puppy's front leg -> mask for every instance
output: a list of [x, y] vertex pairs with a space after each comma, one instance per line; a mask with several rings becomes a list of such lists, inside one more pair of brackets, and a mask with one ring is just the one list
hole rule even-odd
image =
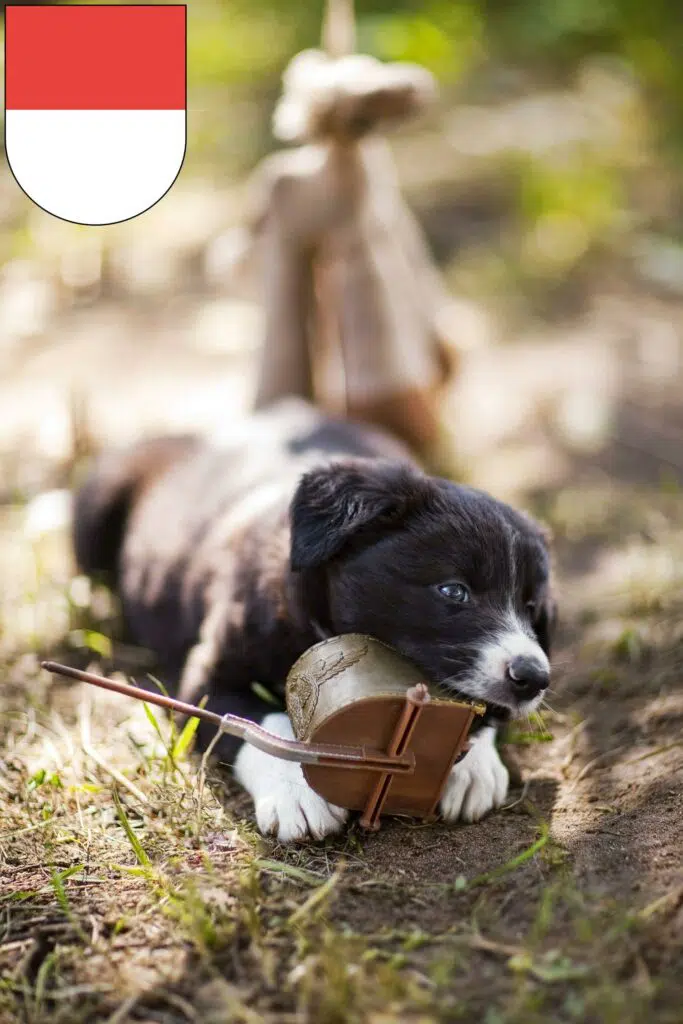
[[[320, 839], [341, 830], [348, 816], [348, 811], [328, 803], [306, 783], [301, 764], [277, 759], [244, 742], [239, 751], [234, 764], [234, 775], [253, 798], [258, 826], [262, 834], [274, 834], [282, 843], [310, 838]], [[290, 720], [285, 713], [271, 713], [260, 723], [264, 728], [285, 738], [294, 738]]]
[[[348, 816], [348, 811], [329, 804], [306, 783], [300, 763], [275, 758], [246, 743], [242, 743], [237, 751], [235, 737], [222, 735], [214, 753], [222, 760], [233, 765], [234, 775], [253, 798], [258, 826], [263, 834], [273, 834], [282, 842], [301, 840], [309, 837], [319, 839], [341, 830]], [[221, 715], [231, 713], [258, 722], [263, 714], [263, 704], [252, 692], [248, 685], [249, 671], [235, 659], [226, 661], [225, 652], [231, 649], [226, 633], [225, 608], [217, 602], [203, 624], [199, 640], [188, 656], [180, 688], [182, 699], [195, 701], [205, 694], [209, 694], [208, 708]], [[294, 738], [289, 717], [283, 713], [270, 713], [260, 722], [264, 728], [285, 738]], [[202, 722], [198, 731], [199, 744], [205, 749], [215, 735], [215, 731]], [[240, 679], [244, 686], [236, 688]]]
[[502, 762], [495, 745], [496, 735], [496, 726], [485, 726], [470, 738], [470, 751], [452, 769], [441, 799], [441, 811], [445, 820], [451, 822], [460, 819], [470, 822], [478, 820], [493, 809], [501, 806], [507, 794], [509, 779], [508, 771]]

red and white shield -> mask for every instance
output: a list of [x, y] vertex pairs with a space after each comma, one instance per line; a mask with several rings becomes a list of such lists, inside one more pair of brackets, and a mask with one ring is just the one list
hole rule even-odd
[[14, 5], [6, 6], [5, 99], [5, 141], [7, 157], [14, 177], [26, 194], [44, 210], [64, 220], [90, 225], [116, 223], [138, 215], [156, 203], [169, 190], [181, 169], [186, 149], [186, 5], [127, 5], [70, 6]]

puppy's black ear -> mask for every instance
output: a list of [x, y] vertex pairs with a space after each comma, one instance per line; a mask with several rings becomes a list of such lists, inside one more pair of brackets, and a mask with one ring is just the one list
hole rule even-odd
[[320, 566], [338, 554], [348, 542], [373, 528], [393, 528], [399, 525], [411, 511], [425, 506], [433, 491], [428, 478], [407, 464], [357, 459], [332, 464], [306, 473], [300, 482], [290, 507], [291, 539], [291, 568], [296, 572]]
[[538, 601], [533, 621], [533, 628], [540, 646], [549, 658], [553, 639], [557, 624], [558, 614], [557, 604], [548, 585]]

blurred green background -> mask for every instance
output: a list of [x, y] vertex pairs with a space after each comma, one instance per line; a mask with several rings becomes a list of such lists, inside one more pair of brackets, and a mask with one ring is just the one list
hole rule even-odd
[[[415, 60], [436, 73], [441, 101], [428, 116], [391, 134], [391, 142], [405, 194], [424, 224], [430, 245], [460, 306], [461, 342], [525, 343], [535, 332], [555, 329], [559, 346], [576, 329], [566, 364], [579, 371], [579, 335], [597, 358], [617, 333], [624, 343], [633, 335], [655, 368], [647, 372], [659, 391], [679, 373], [683, 356], [683, 195], [680, 170], [683, 149], [683, 20], [678, 5], [657, 0], [357, 0], [358, 47], [385, 60]], [[0, 453], [34, 446], [56, 454], [67, 450], [69, 430], [62, 394], [79, 388], [102, 417], [112, 404], [103, 434], [111, 437], [122, 425], [120, 387], [131, 410], [130, 382], [117, 377], [124, 362], [139, 379], [139, 417], [149, 412], [151, 380], [161, 408], [152, 421], [131, 418], [130, 431], [168, 423], [196, 426], [209, 406], [207, 375], [215, 375], [215, 411], [246, 408], [260, 329], [259, 308], [231, 290], [227, 273], [234, 232], [244, 217], [246, 181], [258, 161], [275, 147], [270, 123], [283, 69], [295, 52], [319, 42], [323, 0], [192, 0], [188, 5], [188, 152], [182, 172], [168, 195], [146, 214], [127, 223], [101, 228], [78, 227], [48, 216], [25, 198], [6, 167], [0, 172], [0, 378], [8, 381], [0, 424]], [[608, 423], [592, 396], [577, 404], [572, 418]], [[30, 377], [45, 397], [40, 423], [28, 392], [17, 388]], [[548, 378], [565, 379], [558, 348]], [[547, 380], [538, 386], [538, 403], [549, 405]], [[497, 401], [496, 415], [513, 408], [508, 396]], [[177, 398], [189, 373], [197, 384]], [[604, 371], [585, 369], [591, 379], [607, 379]], [[624, 361], [610, 348], [610, 366]]]
[[[415, 60], [433, 71], [442, 85], [442, 110], [405, 155], [411, 166], [404, 176], [419, 204], [433, 211], [430, 235], [440, 257], [459, 257], [449, 274], [454, 285], [467, 293], [519, 291], [533, 299], [562, 283], [565, 292], [572, 288], [567, 276], [584, 268], [593, 275], [596, 255], [624, 254], [640, 232], [652, 230], [664, 237], [633, 248], [635, 261], [670, 278], [678, 259], [666, 273], [667, 257], [675, 257], [680, 240], [680, 163], [683, 134], [683, 22], [676, 4], [633, 0], [425, 0], [366, 0], [357, 4], [359, 48], [386, 60]], [[268, 121], [282, 68], [293, 52], [317, 42], [323, 4], [264, 0], [190, 4], [190, 66], [193, 163], [225, 175], [247, 169], [271, 144]]]
[[[655, 0], [644, 4], [635, 0], [425, 0], [358, 0], [358, 47], [383, 59], [417, 61], [435, 72], [442, 86], [442, 106], [429, 123], [403, 135], [416, 141], [403, 147], [407, 187], [426, 214], [436, 252], [447, 264], [457, 251], [458, 265], [449, 271], [453, 284], [467, 293], [520, 292], [535, 299], [562, 280], [566, 292], [583, 266], [593, 273], [595, 254], [624, 254], [625, 246], [645, 271], [670, 280], [681, 259], [681, 193], [678, 171], [683, 145], [683, 22], [676, 4]], [[318, 42], [323, 4], [314, 0], [194, 0], [188, 5], [189, 107], [190, 146], [182, 180], [201, 179], [218, 188], [243, 174], [271, 147], [270, 117], [283, 67], [297, 50]], [[29, 253], [37, 241], [10, 200], [0, 211], [11, 232], [4, 234], [0, 257]]]

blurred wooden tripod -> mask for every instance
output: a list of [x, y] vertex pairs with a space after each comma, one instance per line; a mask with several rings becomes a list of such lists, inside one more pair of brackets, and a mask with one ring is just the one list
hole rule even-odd
[[352, 0], [328, 0], [323, 37], [326, 52], [313, 50], [298, 54], [285, 72], [283, 94], [273, 117], [276, 135], [299, 146], [273, 154], [257, 169], [258, 205], [250, 226], [252, 243], [259, 246], [266, 324], [255, 407], [261, 408], [284, 396], [295, 395], [314, 401], [321, 408], [387, 428], [418, 452], [428, 452], [438, 431], [438, 396], [454, 369], [455, 343], [448, 335], [450, 299], [432, 262], [420, 228], [400, 194], [390, 149], [377, 132], [385, 125], [402, 121], [423, 110], [436, 91], [430, 74], [416, 65], [387, 64], [352, 53], [355, 34]]

